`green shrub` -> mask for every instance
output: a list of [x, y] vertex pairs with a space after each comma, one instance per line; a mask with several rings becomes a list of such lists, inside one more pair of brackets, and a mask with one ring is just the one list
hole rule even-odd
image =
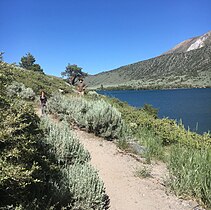
[[157, 119], [153, 121], [152, 120], [151, 127], [155, 134], [162, 138], [164, 146], [165, 145], [179, 143], [192, 146], [196, 148], [200, 148], [205, 146], [210, 147], [211, 145], [211, 137], [209, 133], [206, 133], [202, 135], [197, 134], [197, 133], [186, 130], [182, 124], [177, 124], [175, 120], [173, 120], [166, 118], [162, 118], [164, 119]]
[[173, 147], [171, 151], [170, 158], [168, 166], [171, 176], [170, 177], [169, 184], [172, 190], [178, 195], [189, 197], [194, 197], [198, 200], [203, 202], [207, 207], [211, 207], [211, 152], [211, 148], [205, 148], [197, 149], [179, 144]]
[[26, 88], [22, 90], [19, 95], [21, 98], [27, 100], [31, 100], [35, 99], [35, 95], [34, 91], [30, 88]]
[[[0, 175], [0, 208], [4, 208], [6, 206], [23, 207], [23, 209], [46, 209], [46, 208], [54, 205], [61, 209], [62, 205], [67, 203], [67, 199], [71, 203], [71, 196], [65, 192], [64, 188], [59, 187], [55, 187], [56, 185], [61, 186], [60, 182], [58, 178], [62, 175], [58, 169], [54, 155], [48, 152], [49, 148], [43, 140], [43, 136], [42, 132], [39, 128], [39, 120], [33, 111], [32, 107], [30, 107], [24, 102], [16, 101], [18, 100], [13, 101], [7, 100], [3, 94], [0, 98], [1, 103], [0, 110], [0, 166], [1, 170]], [[64, 193], [67, 197], [60, 197], [60, 195]]]
[[156, 118], [157, 118], [158, 113], [158, 109], [152, 107], [152, 105], [148, 104], [144, 104], [143, 108], [141, 109], [146, 112], [150, 115], [151, 115]]
[[138, 139], [140, 144], [145, 146], [146, 148], [143, 154], [146, 159], [147, 162], [150, 163], [152, 158], [155, 158], [160, 160], [164, 160], [165, 158], [164, 153], [164, 149], [162, 143], [162, 139], [149, 130], [145, 128], [140, 128], [137, 134]]

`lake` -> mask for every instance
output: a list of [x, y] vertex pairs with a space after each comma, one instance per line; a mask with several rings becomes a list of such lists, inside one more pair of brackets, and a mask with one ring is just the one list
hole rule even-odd
[[177, 122], [181, 119], [186, 129], [188, 128], [191, 130], [201, 134], [208, 131], [211, 131], [211, 88], [202, 88], [200, 89], [182, 89], [160, 90], [132, 90], [100, 91], [96, 91], [100, 94], [120, 99], [122, 101], [126, 102], [130, 105], [138, 108], [143, 106], [145, 104], [151, 104], [155, 108], [159, 108], [158, 117], [161, 118], [166, 117], [177, 120]]

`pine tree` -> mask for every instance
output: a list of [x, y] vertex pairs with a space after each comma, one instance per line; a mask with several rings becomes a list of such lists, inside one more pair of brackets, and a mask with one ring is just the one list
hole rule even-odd
[[68, 64], [65, 71], [60, 74], [64, 77], [65, 76], [69, 78], [71, 84], [73, 85], [77, 82], [76, 81], [77, 78], [87, 76], [87, 74], [83, 72], [81, 67], [79, 67], [75, 64], [72, 65], [68, 63]]
[[35, 64], [36, 59], [35, 58], [31, 53], [27, 53], [25, 57], [24, 55], [21, 59], [21, 62], [19, 63], [20, 67], [30, 70], [35, 71], [42, 73], [43, 73], [43, 70], [39, 64]]

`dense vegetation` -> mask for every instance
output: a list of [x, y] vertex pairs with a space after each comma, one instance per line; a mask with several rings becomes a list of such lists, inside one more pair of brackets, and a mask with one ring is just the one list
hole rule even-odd
[[114, 70], [108, 71], [92, 76], [88, 76], [86, 80], [90, 88], [101, 88], [108, 89], [106, 88], [115, 89], [162, 89], [167, 88], [202, 87], [211, 87], [211, 45], [205, 47], [187, 52], [167, 54], [168, 55], [163, 55], [147, 60], [124, 66]]
[[[118, 144], [123, 148], [128, 148], [132, 140], [144, 147], [143, 154], [149, 164], [155, 158], [166, 162], [169, 168], [170, 176], [167, 185], [178, 195], [185, 197], [193, 197], [206, 206], [211, 208], [211, 135], [208, 133], [201, 135], [185, 130], [182, 124], [177, 124], [174, 120], [157, 118], [157, 112], [153, 107], [146, 105], [141, 109], [136, 109], [115, 99], [111, 99], [91, 92], [85, 97], [78, 97], [73, 94], [61, 95], [53, 93], [62, 88], [67, 94], [72, 92], [71, 88], [62, 80], [35, 72], [31, 72], [0, 62], [0, 147], [0, 165], [1, 169], [0, 180], [0, 194], [1, 198], [0, 205], [1, 209], [44, 209], [108, 209], [109, 200], [103, 185], [96, 172], [88, 163], [90, 158], [88, 153], [73, 135], [68, 124], [74, 124], [107, 139], [118, 139]], [[45, 89], [51, 97], [48, 107], [51, 114], [57, 115], [62, 122], [54, 121], [46, 117], [41, 122], [35, 114], [33, 108], [29, 106], [25, 100], [32, 100], [41, 89]]]
[[[55, 122], [45, 116], [41, 121], [35, 113], [33, 107], [24, 99], [31, 100], [35, 98], [22, 97], [28, 94], [23, 94], [28, 88], [34, 92], [31, 88], [37, 83], [33, 84], [29, 87], [15, 81], [12, 73], [16, 72], [19, 76], [27, 72], [2, 63], [0, 74], [0, 166], [1, 170], [0, 175], [0, 209], [73, 209], [77, 210], [94, 209], [107, 209], [109, 205], [109, 198], [105, 193], [105, 189], [103, 183], [99, 178], [97, 172], [89, 164], [90, 156], [73, 134], [68, 125], [65, 121], [61, 123]], [[56, 89], [57, 85], [48, 88], [50, 90]], [[43, 78], [46, 85], [49, 78]], [[34, 72], [33, 79], [37, 75]], [[22, 82], [26, 81], [23, 78]]]
[[87, 162], [89, 159], [89, 153], [80, 145], [71, 132], [68, 126], [64, 124], [60, 125], [54, 123], [47, 119], [43, 119], [42, 124], [46, 134], [39, 128], [39, 119], [33, 112], [33, 110], [22, 102], [15, 101], [15, 103], [4, 103], [1, 112], [1, 128], [0, 137], [1, 141], [0, 162], [1, 171], [0, 178], [0, 196], [1, 198], [0, 207], [6, 209], [18, 207], [22, 209], [104, 209], [108, 208], [109, 201], [102, 182], [95, 171]]
[[[57, 202], [54, 198], [52, 192], [55, 191], [53, 183], [49, 182], [49, 175], [53, 173], [53, 179], [55, 182], [55, 177], [58, 176], [58, 171], [53, 156], [48, 153], [48, 148], [42, 140], [42, 132], [39, 127], [39, 119], [34, 113], [32, 108], [25, 103], [17, 99], [12, 100], [7, 97], [5, 85], [10, 82], [9, 78], [2, 74], [0, 74], [1, 85], [0, 92], [0, 149], [0, 166], [1, 170], [0, 177], [0, 205], [1, 209], [15, 209], [15, 207], [22, 209], [34, 209], [37, 207], [47, 207], [47, 205], [51, 205], [50, 199], [55, 200], [51, 202]], [[50, 192], [46, 192], [47, 188]]]
[[24, 103], [17, 101], [9, 101], [5, 98], [1, 96], [0, 128], [1, 126], [0, 135], [1, 143], [0, 156], [0, 166], [1, 170], [0, 177], [0, 205], [1, 209], [15, 209], [15, 207], [19, 207], [19, 209], [44, 209], [58, 202], [56, 194], [60, 194], [53, 184], [58, 182], [56, 177], [60, 176], [53, 156], [48, 151], [48, 146], [44, 143], [41, 130], [39, 128], [39, 119], [33, 112], [33, 110]]

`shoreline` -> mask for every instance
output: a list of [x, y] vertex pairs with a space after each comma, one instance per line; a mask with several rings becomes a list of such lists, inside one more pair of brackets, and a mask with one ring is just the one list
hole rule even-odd
[[198, 87], [194, 86], [188, 87], [182, 86], [184, 87], [163, 87], [165, 88], [159, 87], [153, 87], [155, 88], [151, 87], [152, 88], [144, 87], [137, 88], [127, 87], [117, 87], [113, 86], [115, 87], [106, 87], [102, 89], [103, 88], [87, 88], [87, 90], [92, 91], [113, 91], [130, 90], [174, 90], [181, 89], [179, 90], [184, 89], [207, 89], [211, 88], [211, 86], [202, 86]]
[[105, 89], [107, 88], [103, 89], [90, 89], [90, 91], [135, 91], [139, 90], [143, 91], [147, 90], [145, 91], [149, 91], [152, 90], [150, 91], [159, 90], [182, 90], [197, 89], [211, 89], [211, 85], [210, 87], [192, 87], [188, 88], [186, 87], [172, 88], [156, 89]]

